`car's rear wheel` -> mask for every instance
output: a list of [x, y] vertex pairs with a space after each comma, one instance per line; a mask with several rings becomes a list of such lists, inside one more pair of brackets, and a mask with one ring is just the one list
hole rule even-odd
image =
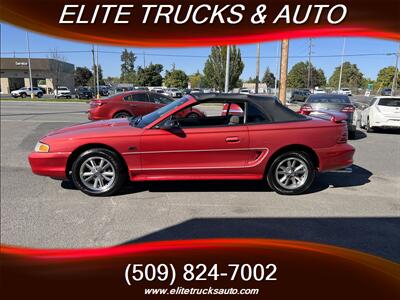
[[280, 155], [274, 159], [268, 171], [267, 178], [268, 182], [272, 189], [280, 194], [289, 195], [293, 195], [300, 194], [309, 189], [313, 182], [315, 177], [315, 167], [311, 158], [306, 152], [300, 152], [290, 151]]
[[123, 164], [115, 153], [109, 150], [100, 148], [94, 148], [86, 151], [80, 154], [72, 165], [72, 179], [76, 187], [86, 194], [93, 196], [108, 196], [117, 192], [125, 181], [126, 177], [126, 173]]
[[43, 96], [43, 93], [37, 93], [37, 97], [40, 98]]
[[132, 116], [127, 112], [118, 112], [112, 117], [115, 118], [127, 118]]
[[19, 95], [23, 98], [26, 98], [27, 96], [27, 94], [25, 93], [21, 93], [21, 95]]

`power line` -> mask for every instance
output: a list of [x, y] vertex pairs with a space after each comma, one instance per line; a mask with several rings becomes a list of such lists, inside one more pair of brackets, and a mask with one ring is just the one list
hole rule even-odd
[[[151, 53], [146, 52], [144, 53], [135, 53], [136, 56], [149, 56], [172, 57], [199, 58], [208, 58], [208, 55], [197, 55], [177, 54], [173, 54]], [[395, 52], [388, 52], [386, 53], [360, 53], [346, 54], [346, 57], [356, 57], [379, 56], [394, 56], [398, 54]], [[4, 52], [0, 52], [1, 55], [7, 55], [28, 54], [28, 51], [8, 51]], [[68, 51], [57, 51], [57, 53], [91, 53], [91, 50], [70, 50]], [[341, 57], [343, 54], [330, 54], [326, 55], [313, 55], [312, 58], [318, 58]], [[30, 54], [49, 54], [54, 53], [54, 51], [31, 51]], [[111, 51], [99, 50], [99, 53], [108, 54], [121, 54], [121, 51]], [[289, 55], [289, 58], [308, 58], [310, 55]], [[281, 57], [274, 55], [276, 56], [260, 56], [260, 58], [265, 59], [276, 59]], [[242, 58], [247, 59], [257, 59], [257, 56], [242, 56]]]

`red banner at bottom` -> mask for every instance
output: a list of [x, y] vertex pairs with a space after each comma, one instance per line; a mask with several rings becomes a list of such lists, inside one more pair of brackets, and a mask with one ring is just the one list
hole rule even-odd
[[400, 299], [400, 269], [398, 264], [375, 256], [352, 250], [319, 244], [295, 241], [254, 239], [211, 239], [156, 242], [97, 249], [67, 250], [44, 250], [17, 248], [6, 246], [1, 246], [1, 294], [16, 298], [24, 297], [46, 299], [71, 298], [81, 298], [86, 297], [90, 299], [110, 297], [114, 299], [159, 299], [223, 298], [228, 299], [245, 298], [264, 299]]

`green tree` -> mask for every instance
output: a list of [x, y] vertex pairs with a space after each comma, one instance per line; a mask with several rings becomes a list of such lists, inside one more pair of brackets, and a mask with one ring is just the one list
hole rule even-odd
[[[362, 87], [364, 80], [363, 74], [361, 73], [356, 64], [352, 64], [349, 62], [344, 62], [343, 65], [341, 84], [341, 87], [352, 88], [357, 88]], [[330, 78], [329, 79], [329, 85], [334, 88], [338, 87], [341, 66], [339, 66], [335, 68], [334, 72]]]
[[275, 81], [275, 77], [274, 75], [270, 70], [268, 66], [264, 74], [262, 81], [264, 83], [268, 86], [266, 87], [274, 87]]
[[187, 87], [189, 79], [185, 72], [174, 68], [174, 69], [170, 71], [166, 71], [166, 74], [164, 78], [164, 82], [165, 86], [170, 87], [174, 87], [182, 89]]
[[136, 79], [135, 69], [134, 64], [136, 60], [135, 54], [131, 51], [126, 50], [128, 49], [124, 49], [121, 55], [121, 63], [122, 61], [121, 68], [121, 82], [127, 82], [131, 83], [135, 81]]
[[89, 85], [90, 80], [93, 76], [93, 74], [91, 71], [91, 70], [86, 67], [78, 67], [75, 69], [74, 76], [75, 86], [85, 86]]
[[[226, 46], [215, 46], [211, 48], [211, 53], [208, 58], [206, 62], [204, 67], [204, 71], [205, 81], [209, 87], [212, 87], [220, 91], [224, 89], [225, 81], [226, 58], [227, 48]], [[229, 90], [239, 86], [240, 82], [239, 81], [240, 75], [242, 74], [244, 67], [244, 63], [242, 62], [240, 49], [235, 46], [231, 46], [230, 51], [230, 61], [229, 84]]]
[[[288, 74], [288, 87], [293, 88], [304, 88], [308, 87], [308, 75], [309, 69], [308, 71], [309, 63], [307, 62], [299, 62], [293, 66]], [[310, 88], [320, 87], [326, 85], [326, 78], [322, 69], [316, 69], [311, 63], [311, 73]]]
[[[97, 65], [95, 65], [92, 71], [93, 76], [91, 77], [89, 82], [90, 86], [97, 86], [97, 78], [96, 80], [97, 72]], [[99, 63], [98, 67], [99, 85], [105, 85], [105, 82], [103, 78], [103, 73], [101, 65]]]
[[199, 88], [203, 87], [204, 83], [204, 77], [198, 70], [195, 74], [189, 75], [189, 81], [192, 89], [193, 88]]
[[[395, 73], [395, 68], [394, 66], [390, 66], [381, 69], [378, 74], [376, 82], [376, 88], [380, 89], [381, 88], [388, 87], [392, 87]], [[397, 87], [396, 89], [400, 88], [400, 73], [397, 78]]]
[[138, 67], [137, 74], [137, 78], [136, 82], [138, 85], [145, 86], [161, 86], [162, 84], [163, 79], [161, 73], [163, 70], [163, 65], [159, 64], [154, 64], [150, 63], [146, 68]]

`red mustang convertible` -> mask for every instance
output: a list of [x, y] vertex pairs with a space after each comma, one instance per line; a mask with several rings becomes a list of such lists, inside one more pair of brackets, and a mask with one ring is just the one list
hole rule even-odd
[[[104, 196], [116, 193], [127, 179], [134, 181], [179, 180], [265, 180], [277, 192], [283, 194], [299, 194], [308, 190], [313, 182], [317, 171], [321, 172], [349, 167], [352, 163], [355, 149], [347, 143], [347, 133], [346, 116], [338, 114], [313, 117], [298, 114], [282, 105], [275, 98], [262, 96], [225, 94], [200, 94], [186, 96], [143, 116], [85, 123], [54, 131], [40, 139], [29, 159], [32, 170], [35, 174], [62, 179], [71, 179], [77, 188], [87, 194], [95, 196]], [[206, 112], [200, 117], [182, 117], [181, 111], [192, 109]]]

